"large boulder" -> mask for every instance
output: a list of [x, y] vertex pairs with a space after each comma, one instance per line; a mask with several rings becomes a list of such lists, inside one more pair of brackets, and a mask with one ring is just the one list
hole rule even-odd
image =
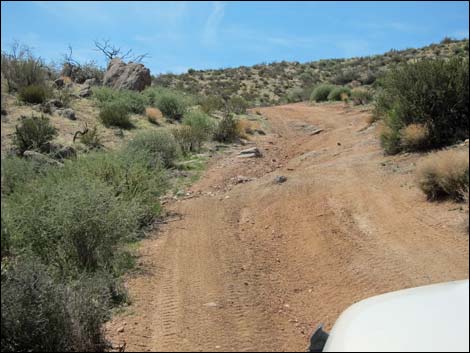
[[150, 70], [148, 69], [142, 64], [130, 62], [127, 64], [120, 59], [116, 58], [110, 61], [106, 72], [103, 79], [103, 85], [117, 89], [125, 89], [141, 91], [151, 84]]

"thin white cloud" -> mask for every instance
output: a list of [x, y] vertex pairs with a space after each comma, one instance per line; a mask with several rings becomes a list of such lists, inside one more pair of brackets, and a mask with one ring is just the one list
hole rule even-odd
[[223, 19], [225, 12], [225, 3], [218, 1], [214, 1], [212, 4], [212, 10], [206, 21], [204, 28], [202, 39], [203, 44], [208, 45], [212, 45], [216, 43], [219, 26]]

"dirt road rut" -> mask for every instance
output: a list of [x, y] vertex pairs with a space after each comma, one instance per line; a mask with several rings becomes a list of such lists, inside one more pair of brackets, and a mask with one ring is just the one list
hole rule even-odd
[[[377, 141], [375, 127], [367, 127], [366, 120], [369, 113], [339, 105], [293, 105], [258, 109], [269, 122], [270, 133], [252, 140], [264, 153], [261, 159], [237, 159], [237, 151], [214, 158], [202, 179], [191, 188], [196, 197], [168, 205], [172, 211], [182, 216], [182, 220], [168, 223], [157, 235], [143, 241], [140, 252], [143, 274], [129, 278], [127, 283], [133, 303], [128, 310], [114, 318], [107, 327], [108, 335], [115, 345], [125, 342], [127, 351], [292, 351], [306, 349], [310, 332], [321, 322], [329, 329], [338, 315], [351, 304], [370, 296], [394, 290], [444, 281], [468, 278], [469, 268], [468, 237], [463, 228], [464, 212], [451, 203], [428, 203], [414, 184], [413, 171], [418, 155], [384, 157]], [[279, 174], [288, 177], [285, 183], [277, 184], [273, 181]], [[241, 175], [251, 180], [237, 185], [233, 179]], [[324, 129], [321, 133], [311, 135], [318, 128]]]

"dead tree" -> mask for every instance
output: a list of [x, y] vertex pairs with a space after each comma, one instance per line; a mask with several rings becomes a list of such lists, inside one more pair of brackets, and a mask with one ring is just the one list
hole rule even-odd
[[128, 59], [129, 61], [141, 63], [144, 59], [149, 57], [149, 54], [147, 53], [136, 55], [132, 55], [132, 49], [130, 49], [126, 52], [123, 52], [121, 48], [111, 44], [109, 40], [105, 40], [99, 41], [95, 40], [94, 43], [96, 48], [95, 50], [100, 52], [104, 54], [108, 61], [109, 61], [115, 58], [119, 58], [123, 60]]

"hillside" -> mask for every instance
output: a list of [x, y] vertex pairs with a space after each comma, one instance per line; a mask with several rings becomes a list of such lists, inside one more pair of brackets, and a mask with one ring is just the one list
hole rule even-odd
[[186, 91], [192, 93], [211, 95], [218, 95], [223, 94], [228, 96], [237, 95], [244, 97], [248, 101], [260, 105], [271, 105], [289, 102], [288, 93], [293, 89], [301, 89], [306, 91], [306, 96], [311, 91], [311, 87], [319, 83], [328, 82], [341, 85], [372, 85], [378, 77], [392, 65], [404, 62], [409, 62], [425, 58], [448, 58], [456, 55], [463, 56], [468, 56], [469, 50], [469, 39], [456, 41], [445, 38], [440, 44], [432, 44], [423, 48], [400, 50], [391, 50], [381, 55], [343, 59], [328, 59], [304, 63], [286, 61], [260, 64], [249, 67], [243, 66], [236, 68], [230, 68], [214, 70], [196, 70], [190, 69], [187, 73], [178, 75], [172, 74], [164, 74], [154, 78], [154, 84]]

